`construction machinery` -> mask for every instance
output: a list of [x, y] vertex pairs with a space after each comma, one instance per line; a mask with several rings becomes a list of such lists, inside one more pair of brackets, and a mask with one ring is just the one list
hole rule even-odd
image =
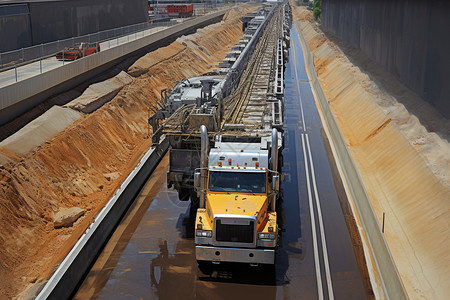
[[279, 235], [277, 221], [276, 203], [279, 197], [280, 171], [282, 163], [283, 135], [283, 100], [284, 85], [283, 78], [291, 19], [290, 6], [286, 3], [269, 3], [243, 18], [243, 37], [227, 56], [214, 73], [179, 81], [172, 91], [162, 90], [158, 110], [148, 120], [153, 128], [152, 140], [155, 145], [163, 139], [169, 139], [170, 149], [169, 170], [167, 174], [167, 185], [177, 190], [180, 200], [191, 200], [191, 214], [195, 221], [196, 258], [203, 267], [212, 263], [233, 262], [255, 264], [274, 264]]

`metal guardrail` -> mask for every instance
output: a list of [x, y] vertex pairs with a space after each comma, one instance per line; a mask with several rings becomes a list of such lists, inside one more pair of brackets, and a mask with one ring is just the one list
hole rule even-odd
[[246, 69], [252, 55], [259, 41], [259, 39], [263, 34], [267, 25], [271, 19], [275, 12], [278, 7], [279, 6], [275, 6], [269, 13], [253, 35], [251, 39], [245, 47], [243, 51], [231, 67], [229, 72], [227, 73], [220, 96], [225, 99], [231, 93], [239, 82], [242, 75]]
[[44, 59], [54, 55], [59, 51], [63, 50], [64, 48], [73, 46], [75, 43], [88, 42], [109, 42], [120, 39], [122, 37], [158, 27], [172, 25], [177, 23], [175, 20], [174, 22], [150, 23], [146, 22], [108, 30], [102, 31], [95, 33], [66, 39], [44, 44], [29, 47], [7, 52], [0, 53], [0, 71], [3, 71], [21, 66], [26, 64]]
[[[168, 22], [146, 22], [102, 31], [95, 33], [85, 35], [33, 46], [11, 51], [0, 53], [0, 72], [19, 67], [30, 63], [39, 61], [55, 55], [59, 51], [63, 50], [64, 48], [73, 46], [75, 43], [88, 42], [90, 43], [95, 42], [102, 43], [107, 42], [111, 45], [117, 45], [120, 39], [134, 34], [137, 37], [143, 36], [145, 31], [149, 31], [153, 32], [155, 28], [172, 26], [178, 23], [176, 19]], [[196, 10], [194, 17], [204, 15], [226, 6], [225, 3], [213, 6], [205, 6]]]
[[230, 6], [225, 8], [205, 15], [190, 19], [178, 24], [141, 37], [140, 34], [136, 39], [134, 34], [130, 37], [130, 41], [110, 48], [106, 50], [102, 48], [100, 52], [60, 66], [59, 61], [54, 58], [43, 60], [44, 71], [40, 74], [39, 65], [39, 61], [20, 68], [28, 69], [28, 72], [21, 74], [18, 82], [14, 82], [14, 70], [5, 71], [0, 73], [0, 124], [5, 124], [26, 111], [32, 108], [46, 99], [51, 96], [74, 87], [111, 67], [114, 62], [117, 63], [135, 53], [142, 52], [148, 47], [157, 46], [160, 42], [164, 43], [174, 38], [187, 33], [192, 30], [211, 24], [220, 20], [226, 12], [230, 10]]
[[379, 223], [356, 167], [346, 145], [345, 141], [328, 104], [328, 102], [318, 79], [314, 64], [314, 60], [301, 30], [297, 27], [297, 31], [304, 50], [305, 56], [306, 67], [310, 81], [324, 116], [325, 121], [330, 133], [330, 140], [335, 146], [337, 158], [342, 166], [342, 170], [352, 198], [354, 202], [362, 224], [363, 229], [366, 235], [371, 253], [377, 268], [385, 295], [386, 299], [409, 299], [383, 234]]

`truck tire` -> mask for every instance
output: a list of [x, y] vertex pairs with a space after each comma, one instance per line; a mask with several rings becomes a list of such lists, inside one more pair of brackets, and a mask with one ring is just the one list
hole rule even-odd
[[191, 189], [189, 193], [190, 195], [191, 204], [190, 205], [190, 216], [191, 218], [195, 218], [196, 216], [197, 210], [199, 207], [199, 197], [197, 197], [197, 194], [195, 190], [193, 189]]
[[189, 193], [189, 189], [185, 188], [181, 188], [178, 192], [178, 197], [180, 201], [188, 201], [189, 199], [190, 194]]
[[204, 275], [211, 276], [213, 272], [213, 266], [211, 262], [207, 261], [198, 261], [197, 260], [199, 269]]

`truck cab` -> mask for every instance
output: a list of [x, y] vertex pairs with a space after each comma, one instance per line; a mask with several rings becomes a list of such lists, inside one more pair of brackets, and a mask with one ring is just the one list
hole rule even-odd
[[[278, 193], [278, 177], [275, 163], [275, 170], [271, 169], [270, 154], [277, 160], [277, 155], [273, 156], [269, 148], [270, 142], [266, 139], [260, 137], [259, 142], [223, 142], [220, 135], [207, 156], [208, 161], [204, 186], [202, 190], [200, 172], [196, 173], [195, 183], [201, 196], [204, 196], [204, 205], [197, 210], [195, 225], [196, 259], [200, 262], [211, 262], [215, 263], [228, 262], [248, 263], [253, 265], [262, 264], [275, 264], [275, 252], [278, 240], [277, 215], [275, 208], [275, 203]], [[278, 151], [276, 139], [274, 151]]]

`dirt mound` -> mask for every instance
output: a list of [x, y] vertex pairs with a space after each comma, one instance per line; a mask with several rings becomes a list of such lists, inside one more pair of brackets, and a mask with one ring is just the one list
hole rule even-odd
[[[450, 293], [450, 251], [450, 240], [446, 239], [450, 233], [450, 121], [444, 118], [428, 104], [356, 50], [352, 50], [341, 44], [337, 46], [326, 37], [315, 24], [308, 21], [300, 21], [300, 26], [314, 56], [314, 61], [319, 78], [331, 108], [364, 183], [376, 214], [381, 224], [382, 215], [386, 212], [385, 237], [408, 294], [411, 299], [445, 299]], [[297, 20], [309, 20], [305, 16], [311, 13], [299, 8], [294, 12]], [[351, 60], [340, 50], [345, 49]], [[357, 68], [352, 62], [359, 63]]]
[[[238, 18], [252, 9], [248, 8], [234, 13], [234, 17], [230, 17], [220, 25], [212, 25], [197, 33], [194, 38], [186, 37], [191, 45], [196, 45], [192, 50], [178, 41], [162, 50], [150, 53], [130, 68], [130, 72], [136, 77], [131, 84], [126, 86], [110, 101], [90, 114], [81, 117], [63, 131], [30, 152], [23, 154], [18, 153], [8, 148], [0, 147], [0, 156], [5, 158], [8, 162], [0, 165], [0, 225], [2, 229], [0, 235], [0, 294], [4, 297], [13, 297], [26, 287], [46, 280], [82, 234], [96, 214], [104, 205], [151, 144], [151, 140], [147, 137], [148, 128], [147, 119], [148, 109], [158, 100], [161, 88], [172, 88], [176, 81], [188, 77], [200, 75], [211, 70], [242, 37], [242, 25]], [[55, 230], [53, 221], [56, 214], [61, 208], [79, 207], [86, 213], [71, 226]]]
[[122, 71], [117, 75], [107, 80], [90, 85], [81, 95], [64, 106], [85, 113], [90, 113], [102, 106], [105, 103], [109, 101], [125, 86], [132, 83], [133, 78], [125, 72]]
[[[0, 142], [0, 147], [6, 147], [20, 154], [24, 154], [48, 140], [52, 138], [69, 126], [76, 120], [81, 117], [80, 113], [71, 109], [54, 106], [42, 115], [28, 124], [13, 135], [6, 139]], [[8, 160], [3, 160], [0, 155], [0, 163], [4, 164]]]

